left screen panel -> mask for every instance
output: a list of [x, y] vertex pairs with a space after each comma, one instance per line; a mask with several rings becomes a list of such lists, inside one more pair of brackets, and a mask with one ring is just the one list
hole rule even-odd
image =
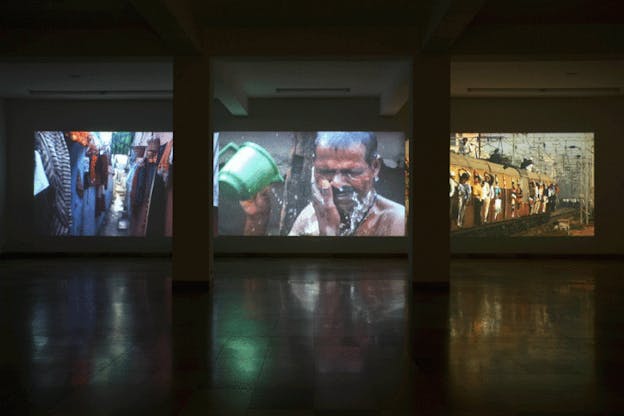
[[172, 237], [173, 182], [173, 134], [169, 132], [87, 131], [35, 131], [34, 136], [34, 177], [33, 192], [35, 205], [33, 222], [36, 235], [49, 236], [142, 237]]

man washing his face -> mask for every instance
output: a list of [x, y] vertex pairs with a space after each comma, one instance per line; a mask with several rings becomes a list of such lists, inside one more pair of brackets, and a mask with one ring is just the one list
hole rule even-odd
[[[375, 187], [381, 165], [381, 160], [377, 151], [377, 140], [375, 134], [368, 132], [320, 132], [316, 137], [311, 187], [312, 201], [300, 212], [288, 235], [331, 236], [405, 236], [405, 210], [403, 206], [377, 194]], [[245, 235], [264, 235], [270, 211], [270, 205], [267, 188], [248, 201], [240, 201], [246, 216]]]

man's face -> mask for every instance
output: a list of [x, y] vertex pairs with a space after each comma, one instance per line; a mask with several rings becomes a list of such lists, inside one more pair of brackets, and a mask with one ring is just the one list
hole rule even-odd
[[153, 163], [155, 160], [156, 156], [156, 152], [152, 150], [147, 150], [146, 155], [146, 159], [147, 157], [148, 161]]
[[316, 149], [316, 155], [314, 163], [314, 177], [317, 187], [322, 188], [322, 180], [327, 180], [332, 187], [334, 202], [337, 208], [343, 213], [351, 213], [357, 203], [361, 203], [370, 191], [374, 190], [374, 180], [379, 171], [380, 163], [377, 159], [369, 165], [365, 159], [365, 147], [361, 144], [355, 144], [347, 148], [341, 149], [319, 145]]

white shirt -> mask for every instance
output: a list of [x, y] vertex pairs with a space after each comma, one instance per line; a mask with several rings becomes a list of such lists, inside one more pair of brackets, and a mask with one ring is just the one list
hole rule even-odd
[[449, 178], [450, 191], [449, 196], [449, 197], [453, 197], [456, 191], [457, 183], [453, 178]]
[[481, 198], [483, 199], [490, 198], [490, 185], [488, 182], [484, 182], [482, 186]]

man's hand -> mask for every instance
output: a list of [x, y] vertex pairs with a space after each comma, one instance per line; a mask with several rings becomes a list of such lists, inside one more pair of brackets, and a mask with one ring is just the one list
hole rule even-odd
[[249, 200], [240, 201], [240, 204], [246, 216], [244, 232], [244, 235], [265, 235], [271, 209], [270, 196], [270, 185], [256, 194]]
[[340, 222], [340, 215], [337, 208], [334, 203], [332, 186], [328, 180], [322, 179], [320, 185], [320, 190], [315, 181], [312, 184], [312, 202], [318, 220], [319, 228], [319, 235], [324, 236], [334, 236], [338, 235]]
[[270, 185], [264, 189], [253, 196], [252, 199], [241, 201], [240, 200], [240, 204], [246, 215], [254, 217], [259, 216], [268, 216], [271, 208], [269, 195], [270, 193]]

